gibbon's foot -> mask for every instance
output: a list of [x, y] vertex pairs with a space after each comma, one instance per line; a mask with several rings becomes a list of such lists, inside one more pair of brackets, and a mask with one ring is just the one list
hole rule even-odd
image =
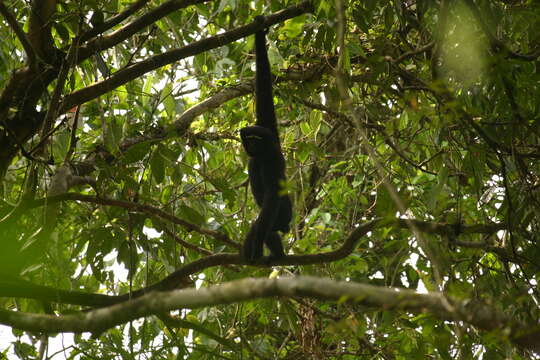
[[255, 16], [253, 20], [254, 20], [255, 23], [260, 24], [264, 24], [265, 20], [265, 16], [263, 15], [259, 15]]
[[287, 256], [284, 254], [282, 255], [277, 256], [275, 255], [271, 255], [263, 257], [262, 261], [263, 261], [262, 263], [269, 266], [273, 263], [277, 261], [285, 258]]
[[286, 255], [284, 254], [275, 256], [277, 255], [270, 254], [272, 255], [258, 257], [248, 256], [247, 257], [243, 250], [239, 253], [243, 260], [244, 260], [248, 263], [254, 265], [264, 265], [269, 266], [275, 262], [282, 259], [286, 257]]
[[253, 264], [259, 263], [263, 258], [262, 254], [259, 256], [251, 251], [252, 249], [247, 249], [243, 248], [242, 250], [241, 248], [240, 254], [241, 258], [247, 262]]

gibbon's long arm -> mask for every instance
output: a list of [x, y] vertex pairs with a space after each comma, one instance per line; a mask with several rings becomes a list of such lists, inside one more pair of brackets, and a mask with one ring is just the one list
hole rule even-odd
[[255, 91], [256, 95], [256, 125], [266, 127], [274, 133], [277, 141], [279, 142], [276, 118], [273, 100], [272, 83], [272, 75], [270, 70], [270, 66], [267, 53], [265, 38], [266, 31], [260, 31], [255, 34], [256, 71]]
[[249, 261], [256, 261], [263, 256], [263, 248], [265, 244], [271, 250], [268, 259], [275, 259], [285, 256], [281, 239], [278, 231], [288, 231], [292, 213], [290, 198], [286, 195], [280, 195], [281, 182], [285, 181], [285, 161], [281, 149], [278, 133], [272, 91], [272, 76], [266, 48], [265, 31], [259, 31], [255, 35], [256, 72], [255, 87], [256, 125], [244, 127], [240, 132], [244, 148], [250, 157], [248, 170], [251, 188], [257, 204], [261, 208], [258, 217], [252, 224], [243, 246], [242, 251], [243, 257]]

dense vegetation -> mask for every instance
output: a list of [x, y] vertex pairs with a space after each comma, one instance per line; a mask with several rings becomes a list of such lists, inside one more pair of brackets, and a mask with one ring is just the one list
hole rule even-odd
[[[168, 0], [108, 1], [7, 0], [0, 2], [0, 222], [0, 323], [12, 328], [13, 336], [1, 344], [3, 353], [23, 359], [173, 359], [278, 359], [314, 358], [319, 359], [515, 359], [538, 358], [540, 351], [539, 294], [540, 130], [540, 4], [527, 0], [287, 1]], [[238, 129], [254, 123], [252, 34], [268, 26], [269, 57], [275, 77], [274, 97], [295, 215], [291, 233], [284, 236], [287, 257], [269, 266], [247, 264], [237, 253], [258, 210], [247, 185], [247, 158], [239, 142]], [[265, 25], [252, 20], [265, 14]]]

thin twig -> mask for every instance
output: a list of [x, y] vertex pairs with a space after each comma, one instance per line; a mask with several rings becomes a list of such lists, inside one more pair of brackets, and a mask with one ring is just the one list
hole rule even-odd
[[28, 57], [29, 63], [31, 64], [35, 63], [36, 58], [36, 54], [25, 33], [19, 25], [16, 19], [11, 12], [10, 13], [3, 1], [0, 1], [0, 12], [4, 17], [14, 32], [21, 43]]

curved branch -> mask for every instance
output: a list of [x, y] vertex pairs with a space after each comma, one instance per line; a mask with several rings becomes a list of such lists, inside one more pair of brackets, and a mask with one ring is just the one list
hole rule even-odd
[[[124, 302], [132, 298], [136, 298], [153, 291], [165, 291], [180, 287], [185, 287], [185, 279], [210, 267], [232, 265], [245, 265], [259, 267], [318, 264], [335, 261], [345, 258], [353, 252], [359, 240], [369, 232], [375, 229], [377, 225], [386, 226], [396, 226], [402, 228], [408, 228], [410, 224], [403, 219], [388, 220], [376, 219], [362, 224], [349, 235], [342, 246], [336, 250], [324, 253], [303, 255], [289, 255], [284, 258], [268, 263], [261, 263], [255, 264], [246, 262], [237, 254], [225, 253], [206, 256], [181, 267], [160, 281], [145, 288], [140, 289], [129, 294], [114, 296], [87, 294], [85, 299], [80, 292], [66, 291], [34, 284], [23, 280], [17, 285], [17, 281], [8, 280], [4, 281], [0, 280], [0, 297], [22, 297], [77, 305], [102, 306]], [[419, 231], [440, 234], [446, 234], [450, 231], [455, 231], [454, 225], [450, 224], [433, 223], [416, 220], [408, 220], [416, 225]], [[476, 224], [474, 225], [460, 225], [461, 233], [483, 233], [488, 234], [504, 228], [505, 224]], [[61, 201], [63, 195], [48, 199], [48, 201]], [[43, 199], [33, 202], [42, 203]]]
[[411, 312], [417, 314], [428, 312], [441, 319], [452, 321], [461, 321], [475, 326], [481, 329], [501, 334], [519, 346], [535, 351], [540, 351], [540, 326], [536, 324], [527, 325], [511, 319], [501, 312], [485, 304], [468, 299], [464, 300], [453, 299], [439, 292], [424, 294], [419, 293], [414, 290], [393, 288], [305, 276], [291, 278], [268, 279], [264, 278], [248, 278], [199, 289], [188, 289], [176, 290], [164, 293], [150, 293], [132, 301], [82, 313], [59, 316], [23, 313], [14, 311], [0, 310], [0, 323], [23, 330], [48, 333], [55, 332], [86, 332], [99, 333], [118, 325], [143, 317], [179, 309], [190, 309], [249, 301], [262, 298], [281, 297], [299, 297], [316, 299], [322, 301], [346, 302], [370, 308]]
[[[442, 235], [455, 234], [455, 224], [450, 224], [436, 223], [417, 220], [400, 219], [388, 220], [379, 218], [364, 223], [356, 228], [346, 239], [342, 246], [333, 251], [315, 254], [301, 255], [287, 255], [286, 257], [267, 263], [254, 264], [245, 261], [237, 254], [217, 254], [202, 258], [183, 266], [159, 282], [148, 287], [134, 292], [132, 296], [139, 296], [149, 291], [158, 290], [167, 290], [171, 289], [183, 279], [210, 267], [222, 265], [248, 265], [260, 267], [296, 265], [306, 265], [326, 263], [336, 261], [345, 258], [353, 252], [360, 239], [379, 225], [396, 226], [401, 228], [408, 229], [411, 223], [420, 231]], [[502, 229], [506, 228], [505, 223], [499, 224], [490, 224], [460, 225], [460, 232], [469, 234], [476, 233], [490, 234]]]
[[[244, 96], [253, 92], [254, 86], [253, 80], [249, 80], [235, 85], [224, 88], [206, 99], [188, 109], [178, 116], [174, 123], [175, 131], [180, 131], [183, 135], [183, 130], [188, 129], [192, 121], [197, 117], [208, 111], [218, 108], [227, 102], [238, 97]], [[316, 74], [319, 75], [332, 69], [329, 67], [325, 67], [317, 64], [303, 69], [300, 71], [290, 71], [283, 75], [278, 76], [275, 80], [275, 84], [288, 81], [298, 82], [311, 80]]]
[[134, 64], [116, 72], [109, 78], [74, 92], [66, 96], [62, 103], [61, 112], [65, 112], [75, 106], [96, 98], [146, 73], [188, 57], [225, 45], [245, 37], [267, 26], [274, 24], [279, 23], [307, 12], [310, 8], [310, 4], [306, 1], [298, 5], [287, 8], [266, 17], [264, 22], [255, 21], [251, 23], [209, 38], [194, 42], [184, 47], [163, 53]]

